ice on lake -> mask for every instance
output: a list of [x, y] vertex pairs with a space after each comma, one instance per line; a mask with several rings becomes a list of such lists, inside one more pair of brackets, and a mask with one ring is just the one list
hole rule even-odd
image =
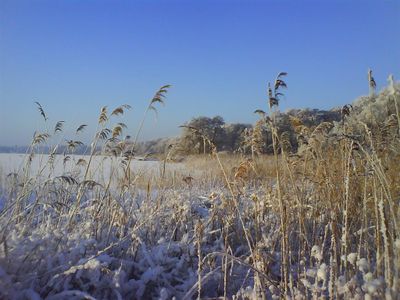
[[[45, 178], [69, 175], [76, 177], [78, 179], [83, 179], [85, 171], [90, 159], [89, 155], [68, 155], [68, 157], [63, 155], [54, 155], [54, 163], [49, 163], [50, 156], [41, 154], [34, 155], [28, 170], [26, 167], [29, 156], [25, 154], [5, 153], [0, 153], [0, 178], [3, 178], [10, 174], [16, 174], [21, 175], [27, 172], [30, 177], [41, 178]], [[122, 173], [124, 169], [122, 162], [122, 158], [109, 156], [95, 155], [91, 160], [87, 178], [102, 182], [107, 182], [110, 177], [116, 177]], [[132, 173], [137, 175], [156, 176], [162, 172], [164, 165], [164, 161], [148, 161], [135, 159], [131, 161], [130, 168]], [[178, 163], [167, 163], [165, 168], [169, 171], [177, 171], [182, 170], [184, 164]]]

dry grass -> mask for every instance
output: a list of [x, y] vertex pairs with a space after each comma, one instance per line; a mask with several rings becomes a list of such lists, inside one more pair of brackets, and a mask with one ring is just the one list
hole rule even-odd
[[[82, 173], [66, 173], [61, 176], [52, 173], [42, 181], [42, 170], [52, 167], [52, 156], [32, 175], [30, 168], [37, 144], [46, 143], [50, 133], [36, 133], [21, 173], [2, 178], [4, 205], [0, 211], [0, 297], [5, 298], [33, 298], [66, 299], [72, 296], [84, 298], [95, 297], [107, 299], [180, 298], [184, 299], [218, 297], [242, 299], [299, 298], [359, 299], [364, 298], [396, 298], [399, 292], [400, 250], [400, 158], [398, 112], [382, 131], [380, 127], [372, 127], [355, 118], [350, 107], [340, 124], [323, 124], [311, 129], [293, 119], [295, 130], [304, 143], [297, 153], [290, 153], [285, 136], [277, 134], [273, 116], [260, 115], [272, 127], [274, 155], [266, 156], [253, 153], [252, 157], [214, 152], [210, 155], [186, 157], [182, 169], [173, 169], [171, 164], [161, 163], [158, 171], [150, 175], [142, 174], [130, 166], [132, 158], [118, 139], [125, 127], [119, 123], [110, 127], [110, 119], [122, 114], [129, 107], [121, 105], [109, 115], [106, 107], [101, 110], [97, 131], [94, 136], [89, 157], [78, 164]], [[117, 148], [109, 176], [97, 180], [90, 168], [99, 146], [105, 147], [108, 143]], [[269, 93], [271, 110], [279, 104], [280, 88], [286, 86], [281, 72]], [[166, 86], [156, 93], [146, 112], [163, 99]], [[62, 132], [62, 121], [55, 126], [54, 135]], [[400, 99], [395, 88], [393, 96], [397, 109]], [[39, 103], [39, 111], [47, 122], [47, 116]]]

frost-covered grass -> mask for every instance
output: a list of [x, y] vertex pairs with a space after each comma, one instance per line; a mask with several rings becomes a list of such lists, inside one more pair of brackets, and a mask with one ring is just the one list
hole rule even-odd
[[[35, 146], [13, 166], [11, 158], [1, 159], [0, 258], [0, 299], [161, 299], [226, 298], [234, 299], [326, 298], [359, 299], [396, 298], [399, 292], [400, 250], [400, 149], [399, 128], [396, 122], [371, 126], [350, 115], [340, 124], [323, 124], [313, 129], [297, 123], [297, 132], [304, 142], [297, 153], [287, 153], [282, 136], [276, 136], [276, 156], [250, 159], [244, 156], [224, 157], [215, 152], [182, 165], [153, 162], [151, 168], [141, 169], [140, 163], [116, 151], [106, 159], [93, 153], [82, 158], [69, 153], [61, 157], [35, 154]], [[107, 114], [103, 109], [99, 132], [104, 132]], [[103, 143], [98, 134], [97, 145]], [[391, 113], [387, 120], [396, 120]]]

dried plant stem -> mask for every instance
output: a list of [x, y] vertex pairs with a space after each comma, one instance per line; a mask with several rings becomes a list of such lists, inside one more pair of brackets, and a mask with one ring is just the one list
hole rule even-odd
[[[228, 279], [228, 256], [225, 256], [223, 261], [224, 265], [224, 279], [223, 283], [224, 295], [224, 299], [227, 299]], [[226, 253], [228, 253], [228, 233], [229, 235], [228, 223], [226, 223], [224, 227], [223, 234], [224, 232], [224, 248]]]
[[201, 300], [202, 284], [202, 249], [201, 249], [203, 234], [204, 229], [203, 225], [199, 219], [195, 229], [196, 233], [197, 246], [198, 266], [197, 272], [198, 274], [198, 284], [197, 282], [198, 290], [198, 294], [197, 299]]
[[391, 248], [390, 241], [388, 235], [385, 215], [384, 208], [383, 200], [381, 194], [380, 200], [378, 204], [378, 208], [380, 216], [381, 224], [380, 228], [383, 240], [384, 254], [385, 276], [386, 287], [389, 288], [392, 286], [392, 270], [391, 272], [392, 267], [391, 262], [392, 264], [391, 254], [389, 249]]
[[348, 264], [347, 259], [348, 251], [349, 229], [349, 216], [350, 212], [349, 208], [350, 190], [350, 181], [352, 152], [353, 146], [353, 142], [351, 142], [349, 146], [347, 156], [344, 172], [345, 175], [344, 180], [344, 186], [345, 190], [344, 197], [344, 225], [341, 242], [342, 242], [342, 256], [346, 257], [342, 262], [342, 271], [347, 281], [347, 276]]
[[382, 257], [381, 250], [382, 245], [381, 238], [381, 227], [379, 211], [379, 202], [377, 192], [377, 187], [375, 177], [373, 180], [374, 201], [375, 223], [375, 232], [376, 254], [376, 276], [378, 277], [382, 275], [382, 262], [381, 255]]
[[[288, 293], [288, 255], [289, 251], [288, 244], [288, 239], [286, 226], [287, 226], [286, 210], [286, 206], [282, 195], [281, 184], [281, 179], [279, 167], [279, 162], [277, 144], [277, 139], [278, 139], [276, 126], [272, 126], [272, 137], [274, 157], [275, 164], [276, 180], [276, 184], [278, 196], [280, 216], [281, 245], [281, 270], [284, 290], [284, 294], [287, 295]], [[274, 113], [274, 124], [276, 124], [275, 117]]]

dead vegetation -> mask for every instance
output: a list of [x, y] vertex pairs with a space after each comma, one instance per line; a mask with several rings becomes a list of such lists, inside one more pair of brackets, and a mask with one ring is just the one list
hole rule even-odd
[[[256, 131], [249, 132], [250, 153], [220, 153], [210, 132], [189, 126], [184, 127], [200, 142], [202, 155], [186, 156], [182, 170], [170, 170], [171, 147], [166, 151], [158, 173], [150, 178], [144, 176], [131, 167], [135, 142], [140, 133], [139, 129], [133, 144], [120, 139], [124, 126], [120, 122], [110, 127], [110, 122], [130, 108], [126, 105], [117, 108], [109, 115], [106, 107], [101, 109], [97, 130], [90, 148], [90, 156], [73, 164], [83, 170], [77, 174], [67, 172], [60, 177], [52, 173], [42, 181], [42, 172], [54, 163], [51, 157], [31, 176], [31, 164], [37, 144], [47, 143], [50, 133], [35, 133], [25, 164], [18, 174], [12, 174], [2, 179], [4, 200], [0, 213], [0, 297], [5, 298], [32, 298], [65, 299], [69, 297], [112, 299], [175, 298], [182, 299], [220, 297], [240, 299], [319, 298], [340, 299], [382, 298], [395, 299], [399, 293], [400, 249], [400, 143], [399, 86], [391, 80], [389, 87], [377, 94], [375, 79], [368, 72], [370, 95], [353, 104], [343, 107], [340, 121], [324, 121], [312, 126], [304, 119], [294, 116], [289, 117], [292, 133], [278, 130], [279, 116], [277, 109], [287, 73], [280, 73], [273, 84], [267, 87], [268, 113], [260, 109], [256, 111], [260, 116], [259, 128], [266, 127], [270, 138], [264, 141]], [[98, 147], [108, 147], [112, 163], [110, 173], [100, 181], [89, 171]], [[154, 110], [154, 103], [163, 102], [168, 85], [157, 92], [146, 111]], [[79, 140], [69, 139], [64, 165], [68, 165]], [[257, 147], [259, 143], [270, 143], [271, 155], [261, 154]], [[64, 122], [57, 122], [54, 134], [62, 132]], [[41, 116], [48, 121], [43, 108], [37, 103]], [[293, 137], [298, 142], [295, 148], [292, 144]], [[86, 125], [81, 125], [76, 132], [83, 130]]]

